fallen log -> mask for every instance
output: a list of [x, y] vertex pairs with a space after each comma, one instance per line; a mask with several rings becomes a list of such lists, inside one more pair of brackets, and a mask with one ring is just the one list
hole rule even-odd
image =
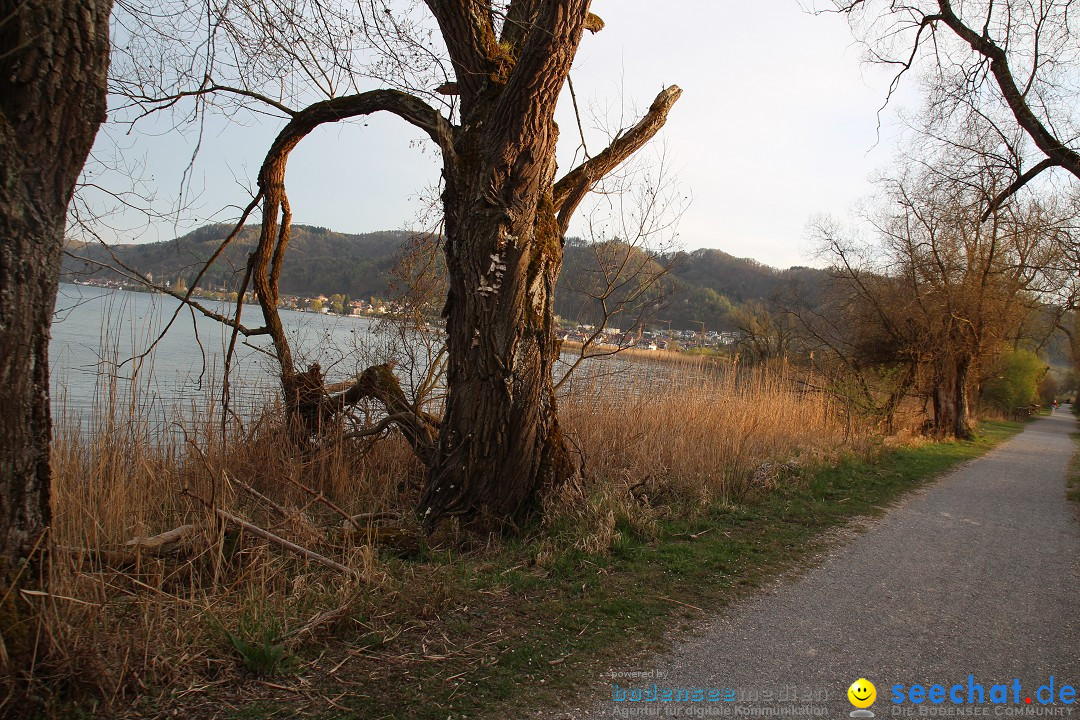
[[284, 539], [271, 532], [218, 508], [213, 507], [208, 501], [186, 488], [182, 494], [195, 500], [212, 511], [219, 518], [240, 528], [244, 531], [268, 541], [312, 561], [346, 574], [353, 574], [353, 570], [331, 559]]
[[350, 516], [343, 522], [341, 526], [343, 530], [351, 528], [364, 529], [366, 523], [370, 523], [385, 520], [402, 521], [402, 514], [395, 512], [372, 512], [368, 513], [363, 513]]
[[125, 542], [117, 549], [80, 547], [57, 544], [56, 549], [81, 559], [88, 559], [99, 564], [119, 569], [138, 563], [139, 557], [162, 557], [179, 554], [184, 550], [191, 550], [194, 546], [191, 541], [198, 535], [198, 525], [186, 524], [156, 535], [135, 537]]
[[288, 510], [263, 494], [258, 491], [248, 484], [236, 478], [232, 478], [227, 474], [223, 472], [226, 481], [239, 487], [251, 496], [267, 505], [277, 513], [287, 519], [291, 518], [293, 514]]
[[394, 526], [368, 526], [358, 530], [350, 525], [343, 523], [341, 529], [344, 536], [347, 540], [376, 547], [392, 549], [405, 554], [417, 553], [420, 549], [420, 533], [417, 528]]
[[136, 552], [111, 550], [100, 548], [91, 548], [63, 545], [56, 545], [55, 550], [70, 555], [80, 561], [85, 561], [102, 566], [106, 566], [116, 569], [121, 569], [135, 564], [138, 559]]
[[298, 554], [307, 559], [346, 574], [354, 572], [349, 568], [331, 559], [289, 541], [251, 523], [220, 509], [215, 509], [215, 514], [227, 522], [235, 525], [244, 531], [268, 541], [294, 553]]
[[175, 550], [195, 535], [198, 528], [193, 524], [186, 524], [153, 536], [143, 537], [137, 537], [127, 541], [123, 545], [135, 552], [160, 556]]

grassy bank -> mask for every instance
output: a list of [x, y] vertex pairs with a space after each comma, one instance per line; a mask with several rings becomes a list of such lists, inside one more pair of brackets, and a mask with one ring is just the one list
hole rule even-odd
[[[387, 671], [377, 696], [340, 701], [349, 711], [344, 717], [375, 718], [515, 717], [546, 704], [563, 705], [581, 689], [592, 687], [605, 669], [643, 669], [635, 660], [643, 651], [654, 651], [684, 624], [724, 606], [768, 580], [797, 567], [823, 545], [823, 532], [859, 516], [877, 514], [892, 500], [958, 464], [978, 456], [1023, 428], [1018, 423], [985, 423], [976, 441], [887, 449], [874, 458], [849, 457], [838, 463], [794, 471], [778, 488], [737, 503], [718, 503], [690, 518], [667, 517], [659, 521], [655, 537], [643, 537], [622, 526], [623, 537], [607, 558], [581, 555], [551, 573], [516, 563], [538, 548], [507, 547], [495, 559], [477, 565], [464, 562], [475, 602], [489, 605], [480, 628], [472, 625], [458, 643], [483, 638], [490, 628], [501, 638], [480, 655], [427, 664], [411, 662], [399, 655], [400, 664]], [[258, 710], [269, 713], [276, 707], [271, 702]], [[389, 682], [405, 674], [410, 683]]]
[[[729, 601], [806, 557], [821, 531], [868, 512], [939, 470], [980, 453], [1017, 426], [988, 425], [980, 442], [889, 449], [874, 434], [857, 432], [839, 407], [784, 369], [711, 373], [691, 365], [663, 376], [592, 377], [569, 388], [561, 403], [567, 433], [586, 460], [587, 478], [548, 497], [529, 525], [508, 537], [476, 539], [447, 530], [435, 538], [386, 543], [382, 538], [407, 536], [423, 472], [399, 436], [331, 443], [302, 452], [284, 443], [272, 411], [245, 425], [236, 417], [223, 435], [215, 412], [163, 427], [130, 410], [137, 402], [111, 399], [90, 425], [59, 423], [54, 451], [54, 561], [50, 595], [26, 599], [39, 610], [40, 663], [28, 681], [39, 701], [38, 714], [103, 716], [440, 718], [502, 716], [564, 699], [602, 667], [616, 667], [683, 621]], [[222, 520], [221, 510], [329, 559], [337, 568], [315, 564]], [[189, 525], [191, 535], [167, 552], [133, 551], [126, 541]], [[342, 532], [343, 515], [367, 513], [366, 532]], [[5, 704], [0, 711], [25, 715], [25, 708]]]

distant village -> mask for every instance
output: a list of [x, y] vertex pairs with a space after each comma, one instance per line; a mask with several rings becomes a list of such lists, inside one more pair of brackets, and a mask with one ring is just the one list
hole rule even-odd
[[662, 329], [657, 330], [643, 329], [624, 331], [620, 328], [608, 326], [599, 331], [595, 326], [585, 324], [567, 325], [564, 322], [561, 326], [561, 339], [565, 342], [583, 345], [591, 340], [592, 345], [598, 347], [623, 348], [632, 347], [638, 350], [650, 351], [663, 350], [683, 350], [695, 348], [718, 349], [735, 345], [738, 340], [738, 333], [732, 332], [702, 331]]
[[[732, 347], [738, 343], [740, 333], [729, 331], [672, 329], [667, 321], [657, 320], [642, 327], [626, 330], [608, 325], [599, 330], [593, 325], [576, 323], [557, 318], [560, 338], [564, 343], [583, 345], [587, 343], [596, 348], [631, 348], [644, 351], [682, 351], [700, 349], [716, 351]], [[279, 308], [291, 311], [355, 317], [392, 317], [406, 310], [400, 303], [375, 298], [354, 300], [343, 294], [321, 295], [310, 297], [283, 294], [279, 299]], [[76, 284], [101, 288], [143, 292], [149, 291], [148, 285], [125, 279], [85, 278], [77, 280]], [[238, 295], [235, 291], [213, 290], [198, 287], [190, 294], [196, 298], [236, 303]], [[163, 283], [165, 290], [176, 293], [187, 293], [187, 287], [182, 277], [176, 284], [168, 280]], [[257, 302], [255, 294], [250, 292], [244, 302], [253, 304]], [[153, 273], [146, 273], [147, 283], [154, 283]]]

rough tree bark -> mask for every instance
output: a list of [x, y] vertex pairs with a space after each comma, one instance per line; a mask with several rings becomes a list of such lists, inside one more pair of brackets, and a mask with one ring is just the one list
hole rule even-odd
[[[0, 404], [6, 417], [0, 425], [0, 581], [7, 586], [40, 541], [50, 521], [50, 424], [48, 365], [49, 331], [57, 286], [68, 203], [101, 121], [105, 118], [111, 0], [0, 0]], [[38, 576], [32, 571], [21, 573], [22, 583]], [[12, 597], [1, 585], [0, 594]]]
[[959, 439], [970, 439], [973, 435], [970, 421], [968, 397], [968, 384], [971, 362], [969, 358], [957, 358], [943, 362], [935, 374], [932, 394], [934, 415], [933, 420], [934, 434], [943, 437], [955, 437]]

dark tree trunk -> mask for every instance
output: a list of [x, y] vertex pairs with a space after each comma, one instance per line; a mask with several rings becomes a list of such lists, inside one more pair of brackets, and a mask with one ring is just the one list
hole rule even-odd
[[892, 435], [895, 431], [895, 417], [900, 404], [908, 394], [915, 382], [917, 369], [913, 363], [905, 369], [905, 373], [901, 381], [888, 397], [884, 407], [885, 425], [884, 429], [887, 435]]
[[932, 396], [934, 413], [933, 428], [936, 435], [944, 437], [954, 436], [960, 439], [970, 439], [972, 435], [968, 407], [968, 391], [967, 387], [970, 368], [970, 359], [961, 358], [943, 361], [935, 376], [935, 383]]
[[968, 396], [968, 384], [971, 362], [969, 358], [964, 358], [957, 362], [955, 386], [956, 409], [954, 415], [954, 423], [951, 434], [960, 439], [970, 439], [973, 435], [970, 423]]
[[547, 189], [519, 219], [501, 218], [491, 208], [471, 207], [462, 212], [463, 222], [450, 229], [447, 253], [451, 282], [446, 310], [449, 354], [447, 371], [449, 395], [441, 425], [438, 454], [420, 507], [430, 525], [446, 516], [465, 515], [490, 525], [512, 519], [543, 483], [571, 476], [575, 472], [559, 430], [552, 372], [558, 351], [554, 329], [554, 288], [562, 261], [562, 243], [550, 197], [553, 151], [539, 169]]
[[[5, 414], [0, 431], [0, 595], [14, 596], [5, 587], [41, 541], [50, 520], [50, 424], [48, 361], [49, 332], [58, 280], [68, 202], [105, 113], [111, 0], [0, 0], [0, 406]], [[37, 571], [22, 572], [22, 582], [37, 581]]]
[[558, 426], [552, 371], [557, 352], [554, 330], [554, 287], [562, 262], [562, 231], [554, 198], [558, 129], [554, 121], [554, 111], [587, 21], [589, 0], [557, 0], [536, 4], [530, 31], [522, 36], [512, 29], [500, 52], [487, 20], [474, 25], [450, 3], [429, 1], [447, 40], [461, 90], [462, 125], [454, 134], [452, 152], [444, 154], [446, 257], [450, 282], [445, 309], [448, 351], [446, 407], [419, 512], [429, 529], [445, 517], [462, 516], [481, 527], [498, 525], [513, 519], [544, 482], [573, 472]]

